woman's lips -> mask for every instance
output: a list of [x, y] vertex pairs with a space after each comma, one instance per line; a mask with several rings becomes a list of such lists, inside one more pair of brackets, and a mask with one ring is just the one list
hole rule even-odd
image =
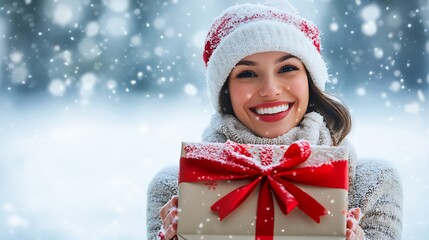
[[278, 121], [286, 117], [288, 114], [293, 105], [293, 103], [287, 102], [275, 102], [271, 103], [268, 103], [260, 104], [249, 109], [251, 110], [253, 114], [255, 114], [258, 119], [265, 122], [273, 122]]

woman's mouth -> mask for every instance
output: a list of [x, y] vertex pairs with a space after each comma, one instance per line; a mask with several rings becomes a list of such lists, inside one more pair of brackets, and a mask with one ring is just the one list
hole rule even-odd
[[251, 108], [250, 109], [256, 116], [259, 120], [266, 122], [273, 122], [278, 121], [282, 119], [288, 115], [290, 109], [293, 105], [293, 103], [264, 103]]
[[289, 109], [289, 104], [285, 104], [278, 106], [274, 107], [262, 108], [264, 107], [259, 108], [255, 108], [255, 112], [258, 114], [265, 114], [263, 115], [272, 114], [276, 114], [285, 111]]

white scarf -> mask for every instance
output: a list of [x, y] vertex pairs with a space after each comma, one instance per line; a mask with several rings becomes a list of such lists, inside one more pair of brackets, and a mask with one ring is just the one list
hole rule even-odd
[[[265, 138], [258, 136], [252, 132], [235, 117], [231, 115], [223, 115], [216, 113], [213, 115], [209, 126], [204, 131], [202, 137], [203, 141], [208, 142], [225, 142], [229, 140], [239, 143], [246, 144], [261, 144], [284, 145], [289, 145], [298, 140], [305, 140], [309, 141], [311, 145], [333, 146], [333, 143], [330, 132], [326, 125], [322, 116], [319, 113], [311, 112], [306, 114], [300, 124], [282, 135], [275, 138]], [[349, 157], [349, 185], [353, 187], [356, 164], [356, 153], [353, 146], [347, 140], [343, 140], [340, 145], [347, 148]], [[350, 191], [353, 191], [351, 187]]]
[[295, 141], [303, 139], [309, 141], [311, 145], [327, 145], [329, 146], [333, 144], [329, 129], [327, 128], [322, 116], [314, 111], [306, 114], [300, 124], [284, 134], [275, 138], [266, 138], [258, 136], [252, 132], [235, 117], [231, 115], [221, 115], [218, 113], [214, 114], [210, 124], [203, 133], [203, 141], [212, 142], [224, 142], [228, 139], [239, 143], [248, 144], [261, 144], [284, 145], [289, 145]]

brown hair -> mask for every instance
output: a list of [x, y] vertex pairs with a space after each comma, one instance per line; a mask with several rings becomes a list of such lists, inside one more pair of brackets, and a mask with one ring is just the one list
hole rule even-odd
[[[339, 145], [344, 138], [350, 133], [352, 125], [351, 114], [345, 105], [335, 98], [316, 87], [309, 73], [307, 71], [307, 75], [309, 87], [309, 102], [306, 113], [312, 112], [316, 112], [322, 115], [331, 134], [331, 137], [335, 146]], [[230, 98], [228, 87], [229, 83], [229, 76], [223, 86], [220, 93], [219, 100], [220, 112], [225, 115], [231, 115], [235, 116]]]
[[351, 115], [347, 107], [337, 99], [316, 87], [312, 80], [310, 76], [307, 71], [309, 87], [309, 104], [307, 108], [307, 112], [316, 112], [322, 115], [331, 133], [331, 137], [335, 146], [339, 145], [350, 132], [351, 131], [352, 123]]
[[225, 115], [232, 115], [235, 117], [236, 117], [234, 112], [233, 109], [230, 97], [229, 90], [229, 77], [228, 77], [221, 89], [219, 100], [220, 112]]

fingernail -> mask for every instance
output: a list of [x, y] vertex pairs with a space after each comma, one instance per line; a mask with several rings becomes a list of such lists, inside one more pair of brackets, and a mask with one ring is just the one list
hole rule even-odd
[[353, 223], [349, 218], [347, 221], [347, 228], [352, 229], [353, 225]]

